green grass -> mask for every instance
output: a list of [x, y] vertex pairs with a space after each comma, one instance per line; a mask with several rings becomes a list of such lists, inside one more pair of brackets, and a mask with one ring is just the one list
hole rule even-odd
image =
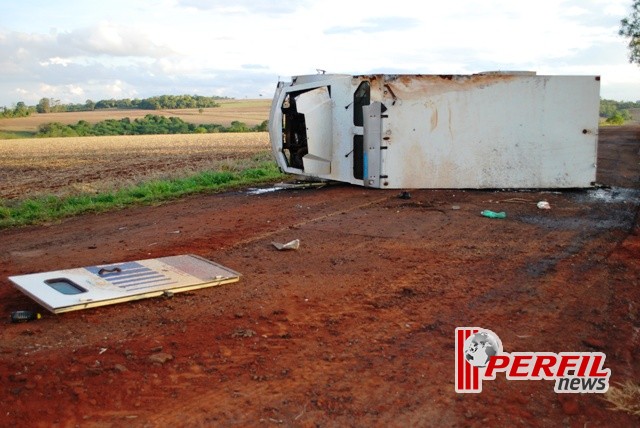
[[43, 223], [85, 213], [107, 211], [135, 205], [153, 204], [187, 195], [208, 192], [214, 192], [281, 180], [284, 176], [273, 161], [262, 161], [246, 168], [233, 171], [205, 171], [187, 177], [149, 181], [110, 192], [95, 194], [83, 194], [63, 197], [55, 196], [46, 196], [18, 201], [0, 201], [0, 228]]
[[0, 139], [15, 139], [30, 138], [34, 138], [36, 133], [35, 132], [25, 131], [14, 131], [0, 130]]

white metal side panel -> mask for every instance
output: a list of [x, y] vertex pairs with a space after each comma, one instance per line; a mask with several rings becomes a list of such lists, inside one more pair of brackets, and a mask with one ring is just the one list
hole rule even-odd
[[332, 103], [327, 87], [323, 86], [296, 96], [297, 112], [304, 114], [307, 131], [308, 154], [303, 157], [304, 169], [306, 173], [322, 175], [330, 174], [331, 170], [332, 139]]
[[599, 82], [593, 77], [559, 76], [476, 75], [448, 78], [438, 76], [422, 76], [418, 79], [393, 80], [386, 83], [396, 103], [386, 100], [387, 116], [385, 128], [390, 136], [385, 160], [388, 188], [500, 188], [504, 187], [537, 188], [588, 187], [595, 180], [598, 118]]
[[[159, 296], [168, 291], [175, 293], [238, 281], [240, 275], [232, 270], [194, 255], [183, 255], [162, 258], [47, 272], [8, 277], [16, 287], [52, 312], [59, 313], [150, 297]], [[58, 282], [62, 280], [71, 282], [83, 291], [73, 294], [66, 294], [51, 286], [50, 282]]]

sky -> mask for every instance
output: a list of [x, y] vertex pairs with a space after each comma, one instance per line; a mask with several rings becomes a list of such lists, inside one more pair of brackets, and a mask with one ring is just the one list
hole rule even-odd
[[465, 74], [501, 70], [528, 70], [547, 75], [601, 75], [601, 98], [634, 101], [640, 100], [640, 67], [628, 62], [627, 40], [617, 34], [621, 19], [630, 14], [632, 0], [451, 0], [447, 1], [385, 0], [83, 0], [3, 0], [0, 9], [0, 106], [12, 107], [18, 100], [32, 106], [45, 97], [65, 103], [184, 94], [241, 98], [272, 98], [278, 80], [288, 80], [291, 76], [316, 73], [318, 69], [331, 73], [362, 74]]

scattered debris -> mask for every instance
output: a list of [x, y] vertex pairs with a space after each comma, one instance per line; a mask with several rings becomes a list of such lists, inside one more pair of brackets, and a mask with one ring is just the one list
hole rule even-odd
[[33, 311], [26, 311], [15, 311], [11, 313], [11, 322], [16, 323], [26, 322], [39, 319], [42, 317], [41, 314]]
[[489, 210], [485, 210], [481, 212], [482, 217], [483, 216], [489, 218], [503, 219], [507, 216], [505, 212], [496, 212]]
[[451, 209], [454, 210], [460, 210], [461, 207], [458, 205], [453, 205]]
[[525, 198], [519, 198], [516, 197], [512, 198], [504, 199], [496, 201], [496, 203], [530, 203], [534, 202], [530, 200]]
[[551, 208], [550, 204], [546, 201], [541, 201], [537, 203], [537, 207], [540, 209], [551, 209]]
[[298, 250], [300, 245], [300, 241], [298, 238], [287, 243], [283, 244], [276, 242], [272, 242], [272, 244], [276, 249], [280, 251], [289, 250]]
[[307, 407], [308, 402], [306, 402], [302, 410], [294, 419], [294, 420], [298, 420], [305, 412]]
[[148, 360], [153, 363], [156, 363], [163, 364], [174, 359], [173, 355], [167, 353], [159, 352], [148, 357]]
[[398, 198], [403, 199], [411, 199], [411, 194], [407, 191], [403, 191], [398, 197]]
[[236, 338], [249, 338], [254, 336], [257, 334], [254, 330], [248, 329], [239, 328], [235, 329], [231, 336], [231, 337]]

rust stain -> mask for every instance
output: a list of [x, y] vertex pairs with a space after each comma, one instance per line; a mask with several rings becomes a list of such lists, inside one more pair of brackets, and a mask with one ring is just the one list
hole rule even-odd
[[506, 74], [492, 73], [490, 74], [460, 75], [398, 75], [390, 76], [378, 75], [377, 77], [385, 81], [384, 87], [398, 99], [408, 99], [421, 98], [424, 94], [433, 95], [437, 95], [448, 92], [467, 91], [473, 89], [483, 88], [498, 84], [515, 80], [523, 77], [511, 74]]
[[389, 84], [385, 84], [384, 87], [389, 93], [391, 96], [393, 100], [393, 104], [395, 104], [396, 99], [397, 101], [397, 97], [396, 95]]

